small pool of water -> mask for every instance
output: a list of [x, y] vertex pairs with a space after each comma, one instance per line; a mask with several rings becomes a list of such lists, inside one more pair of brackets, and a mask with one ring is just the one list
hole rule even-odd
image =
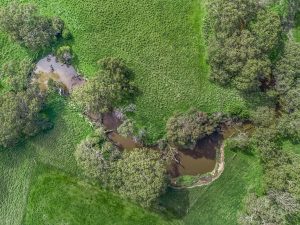
[[40, 60], [36, 65], [36, 67], [34, 71], [35, 76], [34, 81], [38, 83], [42, 91], [43, 90], [47, 90], [48, 86], [48, 81], [51, 79], [58, 82], [62, 83], [65, 88], [69, 93], [75, 86], [81, 85], [86, 81], [81, 77], [80, 77], [74, 67], [70, 65], [63, 64], [57, 61], [56, 57], [52, 55], [48, 55], [48, 56]]
[[218, 148], [220, 148], [223, 139], [221, 134], [216, 133], [212, 135], [203, 139], [199, 140], [194, 150], [184, 149], [178, 150], [178, 154], [176, 157], [177, 160], [172, 163], [169, 168], [169, 172], [172, 177], [178, 177], [184, 175], [195, 175], [204, 174], [210, 172], [215, 168], [216, 162], [216, 155]]

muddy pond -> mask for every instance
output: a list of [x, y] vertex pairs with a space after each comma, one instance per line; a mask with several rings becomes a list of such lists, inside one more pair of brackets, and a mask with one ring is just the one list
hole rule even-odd
[[86, 81], [81, 77], [79, 76], [77, 72], [73, 66], [64, 64], [59, 62], [56, 57], [52, 55], [48, 55], [48, 56], [44, 58], [37, 62], [36, 67], [34, 71], [34, 82], [37, 82], [41, 90], [47, 90], [48, 88], [48, 82], [49, 80], [53, 80], [59, 82], [64, 87], [64, 91], [68, 93], [76, 86], [81, 85]]
[[[176, 156], [176, 161], [175, 159], [168, 169], [170, 175], [175, 178], [184, 175], [195, 175], [204, 174], [212, 171], [216, 164], [216, 156], [217, 150], [220, 146], [223, 140], [223, 135], [216, 133], [201, 140], [199, 140], [194, 150], [177, 149], [178, 153]], [[137, 143], [131, 138], [120, 136], [116, 131], [121, 122], [117, 117], [112, 114], [104, 114], [102, 122], [106, 129], [110, 131], [108, 137], [118, 146], [122, 149], [130, 150], [141, 146]]]

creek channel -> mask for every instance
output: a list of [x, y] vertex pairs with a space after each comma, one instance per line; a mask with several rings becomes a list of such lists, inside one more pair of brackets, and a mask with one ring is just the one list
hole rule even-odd
[[[198, 141], [194, 149], [177, 149], [177, 153], [174, 160], [168, 168], [169, 175], [174, 178], [185, 175], [201, 175], [213, 171], [216, 164], [216, 158], [218, 149], [220, 149], [222, 143], [225, 138], [231, 135], [235, 132], [232, 128], [224, 128], [225, 132], [217, 132], [205, 138]], [[74, 87], [84, 84], [85, 80], [80, 76], [78, 74], [73, 66], [60, 63], [54, 55], [49, 55], [38, 62], [34, 71], [34, 77], [33, 81], [38, 83], [41, 90], [47, 90], [48, 86], [48, 81], [52, 79], [62, 85], [64, 90], [61, 91], [65, 93], [70, 93]], [[100, 117], [88, 115], [93, 122], [97, 121], [103, 123], [104, 127], [108, 130], [108, 138], [121, 149], [131, 150], [132, 149], [142, 147], [142, 145], [138, 143], [131, 137], [125, 137], [118, 134], [117, 129], [123, 122], [113, 113], [105, 113], [100, 121]], [[158, 148], [152, 147], [156, 150]]]
[[[191, 150], [185, 149], [177, 149], [176, 159], [171, 164], [168, 169], [169, 174], [174, 178], [184, 175], [195, 175], [204, 174], [210, 172], [215, 168], [216, 162], [216, 157], [217, 151], [220, 147], [223, 140], [223, 134], [216, 133], [198, 141], [195, 149]], [[142, 147], [140, 143], [135, 142], [133, 138], [129, 137], [120, 136], [117, 132], [117, 128], [121, 125], [122, 121], [115, 116], [114, 113], [107, 113], [103, 115], [102, 122], [105, 128], [109, 131], [108, 136], [110, 140], [122, 149], [130, 150], [136, 148]], [[156, 149], [155, 147], [152, 148]]]

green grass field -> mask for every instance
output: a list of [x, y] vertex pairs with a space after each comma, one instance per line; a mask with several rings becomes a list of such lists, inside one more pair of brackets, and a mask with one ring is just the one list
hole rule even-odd
[[166, 120], [176, 111], [184, 111], [192, 107], [208, 112], [223, 111], [229, 111], [238, 107], [243, 107], [244, 103], [236, 91], [222, 88], [208, 81], [209, 69], [206, 63], [206, 51], [202, 33], [202, 22], [205, 11], [203, 7], [203, 0], [178, 0], [174, 1], [164, 0], [139, 0], [100, 1], [88, 0], [83, 1], [47, 0], [26, 0], [37, 3], [42, 13], [48, 15], [59, 15], [66, 22], [74, 37], [72, 47], [78, 58], [76, 63], [79, 69], [87, 76], [92, 76], [96, 69], [96, 62], [105, 57], [114, 56], [123, 58], [136, 75], [136, 84], [142, 93], [136, 100], [137, 111], [134, 117], [140, 127], [147, 127], [152, 139], [156, 139], [164, 135]]
[[[239, 107], [245, 107], [245, 103], [236, 91], [221, 88], [209, 82], [209, 69], [206, 63], [206, 50], [201, 31], [202, 21], [205, 11], [201, 0], [150, 0], [121, 0], [117, 1], [109, 0], [25, 0], [21, 2], [36, 2], [44, 15], [57, 15], [63, 18], [73, 34], [72, 48], [77, 55], [76, 65], [87, 77], [92, 76], [96, 69], [96, 62], [103, 57], [116, 56], [124, 58], [136, 74], [136, 84], [143, 93], [136, 100], [137, 111], [134, 117], [139, 126], [146, 126], [154, 140], [164, 135], [165, 121], [177, 110], [181, 111], [194, 107], [207, 112], [222, 111], [230, 111]], [[97, 188], [80, 181], [80, 172], [77, 167], [73, 155], [76, 144], [92, 131], [90, 125], [69, 105], [68, 100], [54, 99], [47, 110], [55, 124], [53, 129], [40, 135], [13, 149], [0, 151], [0, 225], [9, 225], [34, 224], [33, 221], [40, 225], [47, 224], [82, 224], [83, 218], [77, 217], [82, 210], [91, 210], [90, 219], [94, 218], [107, 224], [115, 222], [114, 217], [119, 217], [126, 224], [132, 216], [139, 222], [147, 217], [151, 221], [164, 223], [162, 217], [142, 210], [131, 204]], [[233, 158], [233, 153], [228, 153], [226, 169], [221, 178], [210, 186], [181, 192], [169, 191], [164, 198], [164, 203], [170, 212], [176, 212], [174, 224], [201, 225], [235, 224], [237, 211], [251, 183], [258, 182], [261, 173], [255, 158], [239, 154]], [[9, 40], [7, 36], [0, 33], [0, 65], [11, 59], [21, 59], [27, 56], [37, 61], [38, 57]], [[41, 164], [55, 169], [44, 170], [38, 173]], [[119, 205], [120, 211], [104, 211]], [[0, 83], [0, 95], [5, 89], [5, 85]], [[11, 0], [0, 0], [0, 5], [4, 5]], [[84, 209], [78, 203], [91, 204]], [[49, 184], [53, 189], [46, 189]], [[44, 200], [49, 200], [49, 206]], [[96, 202], [90, 198], [97, 198]]]
[[75, 146], [87, 135], [91, 132], [91, 128], [88, 123], [63, 100], [56, 99], [56, 101], [52, 101], [47, 110], [55, 124], [53, 129], [30, 140], [13, 149], [8, 149], [0, 151], [0, 175], [1, 179], [0, 204], [0, 224], [7, 225], [21, 224], [23, 214], [26, 210], [26, 202], [32, 176], [38, 163], [42, 163], [53, 166], [73, 174], [80, 174], [76, 165], [73, 153]]
[[27, 210], [23, 224], [27, 225], [56, 224], [91, 225], [103, 224], [108, 225], [138, 225], [142, 224], [149, 225], [164, 225], [171, 224], [156, 214], [148, 212], [131, 203], [122, 200], [118, 197], [97, 187], [82, 181], [76, 178], [58, 171], [40, 166], [37, 174], [29, 195]]

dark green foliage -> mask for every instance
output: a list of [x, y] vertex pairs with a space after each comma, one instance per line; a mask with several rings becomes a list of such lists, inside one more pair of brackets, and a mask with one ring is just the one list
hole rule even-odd
[[56, 53], [57, 59], [62, 63], [70, 65], [72, 62], [73, 57], [71, 48], [69, 47], [71, 46], [63, 46], [59, 48]]
[[188, 148], [192, 149], [195, 147], [197, 140], [202, 138], [215, 132], [219, 124], [220, 120], [219, 116], [209, 116], [205, 113], [194, 110], [190, 110], [189, 112], [185, 113], [180, 113], [176, 114], [168, 120], [167, 125], [167, 137], [169, 141], [179, 147]]
[[300, 44], [292, 41], [288, 41], [284, 49], [284, 52], [281, 58], [277, 63], [274, 70], [274, 75], [276, 82], [275, 89], [279, 95], [285, 95], [285, 93], [291, 89], [297, 84], [297, 80], [300, 79]]
[[23, 60], [19, 62], [13, 61], [7, 62], [9, 63], [4, 64], [2, 71], [2, 75], [5, 79], [7, 76], [10, 88], [15, 92], [23, 91], [27, 89], [29, 87], [31, 80], [31, 76], [34, 66], [31, 61], [31, 60], [27, 59], [23, 59]]
[[107, 179], [109, 178], [109, 174], [111, 163], [119, 158], [120, 153], [112, 143], [106, 141], [106, 138], [103, 133], [98, 131], [96, 136], [89, 137], [84, 140], [78, 145], [74, 154], [76, 159], [77, 163], [88, 177], [99, 179], [105, 186], [107, 183]]
[[258, 1], [235, 0], [230, 1], [212, 0], [208, 5], [210, 6], [208, 17], [212, 24], [208, 27], [212, 28], [209, 43], [209, 62], [212, 69], [211, 78], [220, 84], [225, 85], [231, 84], [236, 88], [242, 91], [255, 91], [268, 89], [272, 82], [271, 68], [272, 64], [270, 58], [271, 54], [279, 48], [281, 34], [282, 32], [280, 17], [275, 13], [269, 10], [261, 9]]
[[238, 89], [243, 91], [244, 90], [254, 90], [258, 91], [261, 84], [261, 81], [268, 81], [272, 78], [270, 78], [271, 70], [271, 61], [268, 59], [256, 59], [254, 56], [253, 59], [249, 59], [245, 64], [240, 73], [238, 77], [237, 75], [233, 81], [234, 86]]
[[56, 37], [62, 36], [64, 31], [65, 31], [65, 26], [64, 22], [61, 18], [57, 17], [53, 17], [52, 21], [52, 25], [53, 31]]
[[256, 22], [252, 24], [250, 28], [254, 35], [255, 35], [257, 44], [260, 50], [264, 53], [270, 54], [279, 44], [280, 38], [280, 36], [282, 32], [281, 22], [280, 18], [278, 14], [270, 10], [260, 10], [257, 15], [256, 20]]
[[295, 112], [290, 114], [285, 114], [280, 118], [278, 126], [278, 129], [281, 134], [281, 136], [287, 139], [291, 140], [296, 143], [299, 143], [300, 141], [300, 111]]
[[33, 50], [37, 50], [41, 48], [49, 46], [54, 37], [56, 30], [53, 28], [51, 19], [38, 15], [37, 9], [34, 5], [30, 4], [21, 4], [14, 2], [4, 8], [0, 12], [0, 24], [3, 30], [11, 35], [12, 38], [17, 41], [29, 48]]
[[276, 117], [275, 110], [272, 108], [264, 106], [265, 107], [258, 107], [256, 110], [251, 112], [250, 114], [250, 118], [251, 120], [256, 126], [261, 127], [269, 127], [273, 124], [275, 123]]
[[297, 154], [278, 152], [274, 157], [269, 159], [265, 166], [265, 181], [269, 189], [273, 189], [290, 193], [292, 196], [298, 200], [300, 200], [300, 189], [299, 185], [300, 179], [300, 158]]
[[248, 23], [254, 19], [258, 8], [258, 0], [234, 0], [228, 1], [218, 0], [208, 1], [208, 13], [210, 20], [212, 24], [212, 28], [216, 31], [216, 36], [224, 39], [233, 34], [237, 31], [241, 31], [247, 27]]
[[156, 203], [156, 200], [165, 189], [166, 187], [166, 166], [159, 152], [143, 148], [124, 152], [122, 158], [115, 163], [111, 177], [111, 183], [112, 187], [116, 190], [123, 196], [141, 204], [144, 207], [149, 207]]
[[130, 119], [126, 119], [118, 128], [117, 130], [120, 135], [127, 137], [133, 137], [134, 133], [135, 133], [135, 129], [133, 121]]
[[9, 92], [3, 95], [0, 95], [0, 119], [1, 123], [0, 130], [0, 146], [8, 147], [12, 146], [16, 144], [23, 138], [36, 135], [39, 131], [47, 129], [51, 126], [47, 119], [43, 116], [40, 113], [43, 108], [44, 97], [40, 93], [37, 87], [32, 87], [25, 91], [14, 93]]
[[[281, 95], [279, 99], [279, 102], [282, 110], [287, 113], [292, 113], [300, 109], [300, 84], [299, 82], [299, 84], [298, 84], [289, 90], [284, 94]], [[300, 79], [299, 81], [300, 82]]]
[[295, 213], [299, 213], [300, 209], [300, 206], [296, 199], [292, 197], [289, 193], [277, 191], [270, 191], [267, 196], [256, 197], [258, 196], [252, 194], [248, 196], [245, 202], [246, 210], [239, 216], [239, 223], [243, 225], [248, 225], [269, 224], [280, 225], [289, 224], [288, 221], [291, 215]]
[[212, 79], [222, 84], [227, 84], [231, 82], [231, 79], [238, 75], [243, 69], [248, 60], [256, 58], [260, 55], [259, 49], [255, 47], [255, 37], [248, 30], [244, 30], [239, 33], [233, 33], [231, 37], [221, 41], [217, 39], [209, 45], [209, 61], [212, 68]]
[[130, 80], [130, 74], [128, 69], [124, 64], [122, 60], [113, 58], [107, 58], [99, 63], [101, 67], [95, 76], [92, 78], [83, 86], [75, 89], [72, 94], [74, 101], [84, 112], [89, 113], [97, 114], [106, 112], [111, 111], [114, 107], [118, 106], [124, 102], [133, 93], [133, 89]]
[[252, 151], [251, 140], [249, 136], [245, 133], [241, 132], [240, 133], [231, 138], [227, 140], [226, 141], [226, 148], [227, 148], [234, 151], [239, 151], [248, 153]]

